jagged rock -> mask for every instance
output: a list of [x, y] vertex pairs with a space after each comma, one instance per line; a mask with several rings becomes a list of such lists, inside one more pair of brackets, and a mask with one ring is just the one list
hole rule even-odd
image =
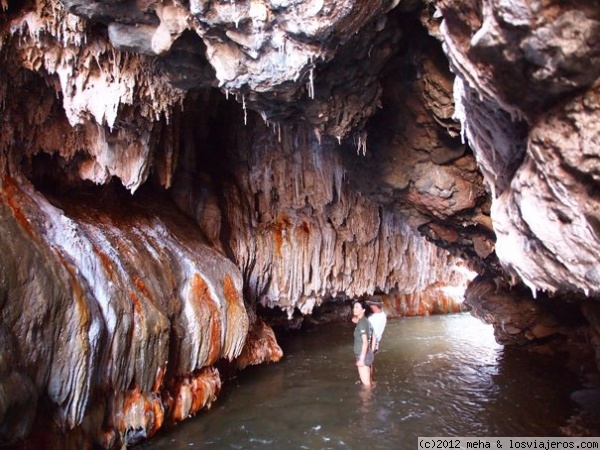
[[152, 48], [152, 39], [157, 27], [146, 25], [130, 25], [114, 22], [108, 25], [108, 35], [111, 43], [118, 49], [122, 51], [138, 53], [151, 55], [155, 54]]
[[[221, 387], [220, 359], [237, 368], [282, 357], [272, 333], [255, 314], [259, 307], [279, 308], [294, 324], [324, 303], [383, 291], [392, 310], [405, 314], [450, 311], [457, 306], [445, 288], [466, 281], [468, 268], [481, 272], [466, 294], [473, 313], [494, 325], [498, 339], [503, 343], [569, 342], [578, 332], [597, 350], [600, 344], [594, 303], [600, 279], [597, 271], [599, 237], [598, 196], [600, 11], [595, 0], [552, 2], [514, 0], [360, 1], [278, 1], [106, 2], [37, 0], [30, 4], [1, 2], [0, 131], [0, 341], [0, 390], [11, 394], [0, 397], [0, 437], [11, 442], [48, 429], [59, 448], [117, 447], [149, 436], [165, 423], [181, 420], [212, 404]], [[35, 402], [46, 397], [48, 412]]]
[[[600, 88], [596, 88], [552, 111], [531, 130], [528, 145], [529, 154], [513, 178], [511, 189], [496, 200], [493, 207], [493, 215], [497, 237], [497, 253], [504, 265], [512, 270], [534, 290], [539, 289], [551, 292], [560, 291], [582, 291], [592, 296], [599, 295], [600, 273], [597, 268], [597, 256], [600, 251], [597, 229], [599, 205], [594, 186], [600, 182], [596, 162], [600, 156], [600, 130], [595, 123], [589, 121], [600, 117]], [[519, 236], [527, 236], [527, 243]]]
[[523, 344], [528, 342], [526, 332], [535, 325], [537, 317], [541, 314], [541, 308], [527, 296], [527, 292], [511, 291], [507, 292], [499, 288], [496, 284], [482, 278], [476, 278], [468, 287], [465, 293], [465, 304], [469, 307], [472, 314], [486, 323], [494, 325], [496, 341], [506, 344], [510, 343]]
[[[598, 9], [590, 6], [593, 2], [584, 2], [578, 11], [565, 6], [554, 8], [546, 7], [540, 2], [529, 3], [490, 1], [480, 12], [474, 2], [440, 1], [439, 6], [444, 17], [441, 28], [444, 45], [457, 77], [457, 116], [462, 118], [464, 130], [479, 162], [492, 195], [492, 217], [497, 238], [496, 251], [502, 265], [531, 288], [535, 296], [537, 290], [552, 292], [579, 292], [597, 297], [598, 287], [595, 265], [598, 242], [595, 213], [597, 176], [591, 167], [598, 158], [598, 109], [599, 41], [594, 38], [600, 30]], [[583, 69], [582, 61], [590, 64], [590, 70]]]
[[525, 2], [521, 0], [488, 0], [482, 6], [476, 1], [443, 0], [435, 2], [442, 15], [441, 33], [446, 51], [457, 74], [472, 88], [485, 99], [489, 99], [514, 118], [523, 116], [532, 121], [568, 93], [573, 94], [592, 85], [600, 74], [598, 62], [600, 45], [598, 39], [600, 15], [595, 1], [583, 1], [575, 9], [567, 4], [546, 4], [541, 1]]
[[[525, 345], [531, 342], [535, 344], [554, 342], [555, 351], [570, 352], [574, 354], [581, 353], [580, 342], [581, 335], [587, 335], [589, 339], [593, 330], [582, 328], [586, 322], [585, 315], [575, 299], [559, 299], [542, 296], [537, 301], [531, 298], [525, 286], [513, 287], [478, 276], [470, 283], [465, 292], [465, 304], [474, 316], [479, 318], [483, 321], [494, 326], [496, 341], [505, 344]], [[584, 306], [583, 311], [591, 311]]]
[[261, 320], [254, 323], [249, 332], [249, 337], [240, 355], [235, 360], [235, 369], [240, 370], [250, 365], [260, 364], [266, 362], [277, 362], [283, 357], [283, 353], [278, 344], [272, 328]]

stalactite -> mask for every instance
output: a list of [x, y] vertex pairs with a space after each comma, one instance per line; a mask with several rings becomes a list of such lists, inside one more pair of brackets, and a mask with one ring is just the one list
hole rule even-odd
[[[242, 186], [246, 186], [243, 196], [227, 194], [228, 207], [224, 214], [230, 228], [231, 248], [246, 277], [251, 301], [270, 307], [280, 307], [291, 316], [296, 309], [308, 315], [326, 299], [341, 293], [350, 297], [359, 296], [379, 290], [410, 294], [421, 291], [440, 279], [450, 278], [455, 271], [452, 257], [416, 234], [402, 215], [385, 210], [348, 188], [334, 144], [329, 139], [319, 142], [310, 126], [286, 128], [280, 141], [265, 127], [261, 129], [253, 123], [253, 149], [247, 164], [231, 167]], [[240, 216], [245, 202], [255, 205], [256, 222]]]

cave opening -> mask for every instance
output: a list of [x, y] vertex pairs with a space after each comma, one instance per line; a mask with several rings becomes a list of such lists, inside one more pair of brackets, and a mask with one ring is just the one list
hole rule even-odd
[[[150, 437], [161, 428], [200, 413], [208, 425], [216, 417], [200, 412], [214, 404], [224, 382], [260, 374], [265, 397], [273, 391], [296, 416], [282, 425], [300, 429], [317, 446], [343, 438], [335, 429], [336, 408], [354, 380], [343, 374], [350, 302], [376, 293], [382, 297], [399, 347], [390, 346], [381, 385], [392, 391], [416, 374], [411, 386], [427, 385], [415, 396], [410, 390], [394, 397], [398, 410], [380, 393], [342, 405], [353, 411], [378, 403], [383, 421], [343, 430], [362, 446], [365, 430], [383, 430], [382, 448], [405, 438], [395, 423], [417, 421], [443, 409], [446, 418], [484, 416], [501, 404], [505, 416], [519, 420], [523, 396], [545, 403], [559, 386], [570, 390], [578, 382], [577, 402], [591, 412], [598, 403], [598, 337], [600, 328], [598, 246], [598, 9], [595, 1], [504, 3], [497, 9], [478, 1], [303, 2], [257, 1], [171, 3], [0, 0], [0, 256], [0, 445], [55, 440], [56, 448], [83, 447], [117, 448]], [[295, 406], [313, 393], [303, 360], [322, 371], [322, 409], [334, 423], [309, 422]], [[467, 311], [491, 326], [503, 349], [488, 341], [490, 329], [473, 332], [488, 348], [485, 354], [460, 339]], [[478, 432], [497, 433], [497, 411], [481, 422], [465, 422]], [[529, 407], [538, 424], [551, 417], [552, 428], [534, 428], [533, 434], [561, 429], [555, 416]], [[447, 364], [427, 346], [456, 346], [454, 361]], [[317, 345], [306, 355], [302, 345], [330, 339], [332, 345], [323, 362]], [[595, 433], [588, 423], [576, 416], [565, 433]], [[287, 398], [285, 370], [302, 377], [292, 382], [298, 396]], [[556, 363], [570, 369], [572, 375], [546, 375]], [[271, 398], [257, 408], [249, 402], [245, 410], [269, 411]], [[551, 410], [568, 404], [562, 389]], [[249, 438], [272, 443], [253, 428]], [[535, 379], [550, 383], [536, 392]], [[448, 383], [460, 387], [447, 398]], [[502, 432], [526, 433], [506, 425]], [[413, 349], [418, 332], [423, 346]], [[344, 421], [357, 424], [352, 413]], [[476, 359], [464, 364], [465, 353]], [[426, 360], [409, 358], [421, 352]]]

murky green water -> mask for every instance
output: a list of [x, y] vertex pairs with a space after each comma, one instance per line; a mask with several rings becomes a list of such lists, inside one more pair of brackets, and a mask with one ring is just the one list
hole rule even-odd
[[418, 436], [559, 436], [558, 427], [565, 425], [572, 408], [568, 395], [575, 382], [573, 377], [549, 358], [505, 350], [494, 341], [492, 328], [466, 314], [389, 320], [383, 343], [375, 361], [375, 388], [369, 392], [354, 383], [358, 378], [352, 355], [352, 323], [332, 325], [284, 338], [280, 341], [286, 355], [280, 363], [250, 368], [226, 385], [212, 409], [157, 436], [139, 447], [145, 449], [415, 449]]

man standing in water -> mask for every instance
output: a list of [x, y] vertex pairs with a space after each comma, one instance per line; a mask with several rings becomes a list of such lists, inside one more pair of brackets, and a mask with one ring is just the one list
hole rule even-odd
[[[367, 302], [371, 309], [372, 313], [368, 318], [370, 324], [373, 331], [372, 336], [371, 349], [372, 347], [373, 354], [377, 353], [382, 336], [387, 322], [387, 318], [386, 314], [383, 310], [383, 302], [380, 297], [375, 295], [370, 298]], [[373, 365], [371, 365], [371, 375], [373, 372]]]

